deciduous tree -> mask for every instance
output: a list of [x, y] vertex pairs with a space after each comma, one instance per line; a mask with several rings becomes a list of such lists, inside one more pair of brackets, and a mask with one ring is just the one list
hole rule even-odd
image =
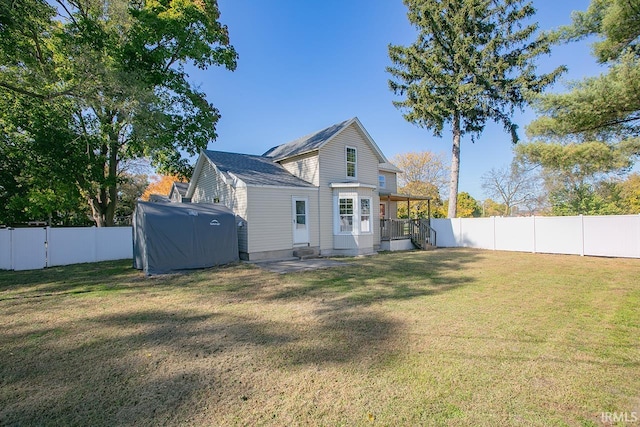
[[[227, 28], [219, 22], [219, 11], [215, 0], [145, 1], [111, 0], [82, 1], [74, 0], [56, 0], [54, 7], [44, 0], [0, 1], [0, 100], [0, 122], [7, 131], [7, 143], [18, 141], [29, 151], [29, 157], [44, 159], [40, 167], [56, 171], [57, 180], [73, 183], [90, 207], [96, 224], [100, 226], [113, 225], [118, 199], [120, 164], [132, 158], [147, 157], [160, 171], [187, 176], [191, 170], [182, 153], [195, 154], [216, 136], [216, 126], [220, 113], [190, 81], [184, 67], [188, 63], [204, 69], [214, 64], [235, 70], [237, 55], [229, 40]], [[64, 138], [52, 138], [51, 123], [64, 130]], [[33, 120], [35, 110], [43, 117], [55, 115], [55, 120]], [[62, 168], [56, 167], [56, 159], [67, 165]], [[52, 156], [53, 151], [64, 156]]]
[[174, 182], [184, 182], [184, 179], [181, 179], [181, 177], [174, 175], [157, 175], [152, 178], [152, 182], [148, 184], [141, 196], [141, 200], [148, 200], [152, 194], [158, 194], [168, 196], [171, 190], [172, 186]]
[[[461, 192], [457, 200], [457, 209], [458, 217], [463, 218], [467, 218], [478, 217], [482, 216], [482, 208], [478, 201], [473, 198], [469, 193], [465, 192]], [[443, 217], [444, 213], [449, 211], [449, 201], [445, 201], [443, 205]]]
[[[398, 187], [405, 187], [412, 183], [425, 183], [430, 185], [436, 192], [435, 194], [419, 194], [421, 195], [440, 196], [442, 191], [446, 189], [446, 185], [448, 181], [449, 167], [442, 155], [427, 151], [420, 152], [409, 152], [396, 155], [391, 161], [395, 165], [403, 171], [398, 177]], [[409, 192], [406, 194], [418, 194]], [[433, 189], [429, 191], [433, 193]]]
[[527, 167], [517, 162], [513, 162], [509, 167], [493, 168], [487, 172], [481, 177], [482, 183], [482, 187], [488, 196], [497, 200], [503, 205], [504, 209], [501, 215], [506, 216], [510, 216], [513, 212], [513, 208], [520, 207], [525, 207], [529, 210], [535, 206], [540, 198], [540, 191], [543, 186], [541, 178], [534, 167]]

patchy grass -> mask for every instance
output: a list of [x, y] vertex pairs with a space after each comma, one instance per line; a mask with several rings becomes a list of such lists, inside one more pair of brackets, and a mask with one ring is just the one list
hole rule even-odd
[[416, 425], [479, 426], [512, 425], [611, 425], [602, 412], [640, 414], [640, 260], [592, 258], [467, 250], [440, 250], [431, 252], [393, 253], [348, 260], [348, 266], [327, 270], [276, 275], [247, 264], [175, 275], [147, 278], [130, 268], [130, 262], [108, 262], [24, 272], [0, 272], [0, 425]]

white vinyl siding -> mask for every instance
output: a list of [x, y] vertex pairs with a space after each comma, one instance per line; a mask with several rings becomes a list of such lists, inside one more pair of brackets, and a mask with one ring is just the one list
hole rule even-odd
[[281, 165], [289, 172], [295, 176], [308, 182], [314, 185], [319, 185], [319, 172], [318, 151], [291, 158], [281, 162]]
[[192, 203], [215, 203], [217, 201], [232, 210], [236, 215], [239, 221], [242, 221], [243, 226], [238, 227], [239, 247], [239, 252], [247, 252], [248, 246], [247, 205], [247, 189], [243, 187], [235, 188], [225, 183], [220, 174], [206, 158], [205, 163], [196, 179], [194, 192], [192, 198]]
[[[373, 235], [359, 236], [359, 239], [352, 239], [347, 243], [341, 243], [334, 239], [334, 225], [336, 208], [334, 202], [334, 189], [330, 188], [330, 184], [336, 182], [342, 182], [346, 181], [345, 156], [346, 146], [357, 148], [357, 170], [358, 182], [371, 185], [377, 187], [379, 171], [378, 167], [380, 160], [359, 129], [357, 125], [353, 124], [345, 129], [332, 140], [320, 149], [318, 158], [320, 195], [319, 193], [321, 230], [320, 241], [320, 250], [330, 253], [332, 249], [356, 244], [356, 240], [361, 244], [371, 241], [379, 244], [379, 227], [375, 225], [379, 219], [379, 209], [372, 209], [372, 223]], [[377, 206], [379, 202], [377, 192], [367, 188], [361, 188], [356, 191], [361, 197], [372, 197], [372, 206]]]
[[[385, 171], [379, 171], [379, 176], [383, 176], [385, 181], [385, 187], [379, 187], [387, 192], [395, 193], [398, 192], [397, 187], [397, 177], [396, 173], [389, 172]], [[379, 180], [380, 182], [380, 177]]]
[[293, 226], [294, 220], [292, 206], [292, 197], [308, 198], [308, 217], [310, 246], [318, 246], [318, 225], [317, 214], [318, 210], [316, 194], [317, 190], [313, 189], [309, 191], [290, 188], [248, 187], [249, 204], [248, 209], [248, 220], [250, 231], [248, 249], [248, 253], [293, 249]]

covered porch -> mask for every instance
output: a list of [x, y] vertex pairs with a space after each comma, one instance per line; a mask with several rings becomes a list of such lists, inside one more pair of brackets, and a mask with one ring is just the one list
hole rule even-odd
[[[413, 196], [394, 193], [381, 193], [379, 194], [381, 205], [380, 227], [381, 247], [382, 250], [407, 250], [416, 247], [420, 249], [429, 249], [436, 247], [436, 232], [430, 227], [431, 207], [431, 197], [425, 196]], [[403, 219], [396, 218], [397, 212], [388, 212], [393, 216], [388, 219], [383, 211], [383, 206], [391, 206], [391, 202], [395, 202], [394, 206], [397, 207], [397, 203], [406, 203], [407, 207], [407, 213], [410, 215], [411, 202], [417, 202], [420, 201], [427, 201], [427, 218]]]

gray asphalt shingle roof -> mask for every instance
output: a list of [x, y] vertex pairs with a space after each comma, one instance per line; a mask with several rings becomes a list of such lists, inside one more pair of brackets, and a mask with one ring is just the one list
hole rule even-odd
[[248, 185], [262, 185], [275, 186], [298, 187], [315, 187], [314, 185], [294, 176], [272, 159], [267, 157], [261, 156], [215, 151], [204, 150], [205, 155], [214, 163], [219, 170], [225, 173], [231, 173], [236, 176]]
[[272, 148], [263, 154], [263, 156], [271, 158], [276, 161], [289, 157], [305, 153], [319, 149], [322, 145], [346, 127], [354, 119], [350, 119], [313, 133], [300, 138], [285, 144], [280, 145]]
[[173, 184], [176, 190], [181, 196], [185, 196], [188, 189], [189, 183], [181, 182], [174, 182]]

